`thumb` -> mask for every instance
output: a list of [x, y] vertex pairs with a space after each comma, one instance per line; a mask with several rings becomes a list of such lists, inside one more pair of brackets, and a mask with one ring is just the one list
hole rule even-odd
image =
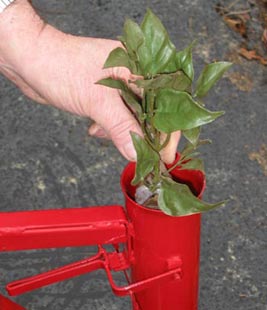
[[[180, 131], [176, 131], [171, 134], [170, 140], [166, 147], [161, 151], [161, 157], [163, 161], [167, 164], [170, 164], [174, 162], [177, 150], [177, 147], [181, 136], [181, 132]], [[163, 134], [163, 132], [161, 138], [162, 140], [166, 139], [166, 134]]]

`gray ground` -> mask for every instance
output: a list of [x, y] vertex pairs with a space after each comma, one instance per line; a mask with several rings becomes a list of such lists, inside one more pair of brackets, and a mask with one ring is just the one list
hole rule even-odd
[[[198, 41], [195, 56], [198, 71], [204, 63], [219, 59], [234, 59], [236, 64], [226, 78], [222, 80], [208, 98], [211, 107], [226, 110], [226, 116], [205, 129], [203, 135], [212, 139], [214, 144], [203, 149], [208, 181], [205, 199], [213, 202], [229, 197], [228, 207], [203, 215], [200, 290], [199, 310], [267, 310], [267, 260], [266, 219], [267, 191], [267, 166], [267, 121], [266, 90], [267, 72], [265, 67], [256, 62], [249, 62], [237, 56], [236, 51], [241, 38], [230, 30], [214, 10], [215, 1], [209, 0], [179, 1], [175, 0], [153, 1], [138, 0], [132, 1], [82, 0], [76, 1], [72, 0], [58, 1], [32, 1], [48, 21], [64, 31], [80, 35], [113, 38], [120, 34], [125, 15], [140, 21], [146, 7], [150, 6], [162, 19], [177, 47], [182, 48], [197, 37]], [[0, 174], [0, 211], [63, 208], [92, 205], [123, 204], [119, 183], [120, 173], [125, 163], [112, 144], [87, 137], [88, 121], [46, 106], [37, 105], [26, 98], [8, 81], [0, 76]], [[29, 310], [102, 310], [131, 309], [129, 298], [114, 298], [103, 272], [96, 272], [23, 295], [13, 299]], [[9, 253], [0, 254], [0, 290], [4, 295], [4, 286], [10, 281], [74, 261], [90, 255], [95, 250], [91, 248], [72, 249], [68, 249]], [[261, 161], [261, 165], [256, 161], [255, 156]], [[123, 279], [117, 276], [119, 283]]]

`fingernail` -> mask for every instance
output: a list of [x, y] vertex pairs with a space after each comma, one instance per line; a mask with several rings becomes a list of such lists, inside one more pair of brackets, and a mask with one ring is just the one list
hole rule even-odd
[[123, 155], [130, 161], [136, 161], [136, 152], [132, 143], [133, 142], [131, 142], [127, 143], [127, 144], [123, 146]]

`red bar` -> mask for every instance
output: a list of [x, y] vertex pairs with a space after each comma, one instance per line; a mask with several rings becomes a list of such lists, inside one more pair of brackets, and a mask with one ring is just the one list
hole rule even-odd
[[70, 264], [63, 267], [59, 268], [37, 275], [9, 283], [6, 287], [6, 289], [10, 296], [14, 296], [52, 284], [61, 281], [87, 273], [98, 269], [103, 268], [103, 261], [99, 258], [101, 258], [102, 253], [98, 253], [96, 256], [76, 262], [77, 263]]
[[26, 309], [10, 300], [5, 297], [1, 295], [0, 296], [0, 310], [26, 310]]
[[95, 207], [49, 210], [0, 213], [0, 251], [8, 251], [23, 250], [73, 246], [86, 246], [100, 244], [116, 244], [126, 242], [127, 224], [128, 224], [123, 207], [119, 206], [106, 206], [102, 207]]

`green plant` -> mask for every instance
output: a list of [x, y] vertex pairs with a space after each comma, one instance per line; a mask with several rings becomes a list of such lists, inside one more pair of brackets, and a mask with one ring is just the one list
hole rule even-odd
[[[180, 130], [188, 142], [181, 154], [180, 158], [176, 164], [182, 169], [194, 169], [203, 171], [203, 161], [197, 157], [196, 149], [201, 145], [210, 142], [206, 140], [200, 140], [199, 137], [202, 125], [209, 124], [225, 112], [214, 112], [207, 110], [201, 100], [215, 83], [220, 79], [225, 71], [232, 65], [228, 62], [216, 62], [207, 65], [202, 72], [197, 80], [195, 87], [192, 87], [194, 76], [192, 57], [193, 43], [181, 51], [177, 51], [168, 34], [158, 17], [148, 10], [140, 26], [128, 18], [124, 24], [123, 35], [119, 38], [125, 48], [117, 48], [111, 52], [104, 66], [106, 68], [123, 66], [128, 68], [133, 74], [139, 76], [137, 80], [129, 81], [128, 86], [124, 81], [114, 79], [110, 77], [99, 81], [98, 84], [121, 90], [121, 96], [140, 124], [143, 132], [143, 138], [132, 131], [131, 135], [137, 154], [136, 172], [132, 184], [138, 186], [146, 186], [151, 194], [146, 205], [153, 204], [153, 200], [163, 212], [173, 216], [185, 215], [202, 212], [212, 209], [223, 203], [207, 204], [194, 196], [187, 185], [181, 184], [172, 179], [169, 173], [174, 167], [167, 170], [161, 160], [160, 155], [161, 150], [167, 145], [172, 132]], [[133, 82], [140, 90], [141, 95], [136, 95], [129, 86]], [[161, 141], [164, 134], [165, 140]]]

